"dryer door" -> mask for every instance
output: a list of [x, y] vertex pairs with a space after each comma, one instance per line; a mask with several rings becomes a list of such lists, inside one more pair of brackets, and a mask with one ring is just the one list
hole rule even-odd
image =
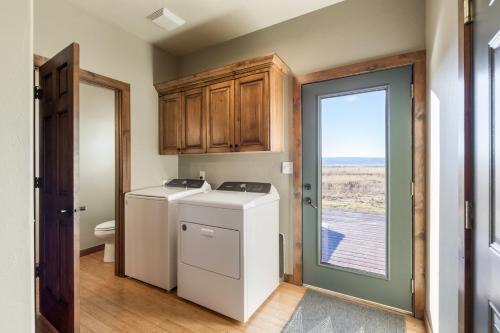
[[180, 260], [185, 264], [193, 266], [235, 279], [240, 279], [240, 235], [239, 231], [235, 230], [181, 221], [179, 225], [180, 253]]

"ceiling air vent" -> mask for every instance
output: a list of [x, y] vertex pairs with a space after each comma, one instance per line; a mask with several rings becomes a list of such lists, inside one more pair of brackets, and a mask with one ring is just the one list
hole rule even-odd
[[169, 31], [173, 30], [185, 24], [185, 20], [184, 20], [165, 8], [161, 8], [148, 16], [148, 18], [161, 27]]

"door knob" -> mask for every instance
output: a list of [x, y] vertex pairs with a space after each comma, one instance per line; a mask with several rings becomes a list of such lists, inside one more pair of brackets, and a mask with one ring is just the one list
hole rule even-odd
[[313, 203], [311, 198], [310, 197], [306, 197], [305, 199], [304, 197], [304, 204], [307, 205], [308, 205], [314, 208], [315, 209], [319, 208]]
[[70, 214], [71, 212], [71, 210], [67, 209], [61, 209], [56, 211], [58, 212], [56, 213], [61, 214]]

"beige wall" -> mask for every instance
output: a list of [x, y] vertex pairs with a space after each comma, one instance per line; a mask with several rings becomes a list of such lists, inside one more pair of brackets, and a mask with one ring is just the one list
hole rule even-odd
[[34, 332], [34, 307], [33, 212], [33, 155], [32, 148], [33, 140], [32, 81], [32, 0], [17, 0], [3, 6], [0, 12], [0, 39], [2, 43], [2, 50], [0, 54], [0, 106], [0, 154], [1, 158], [0, 187], [0, 281], [1, 288], [0, 305], [0, 332]]
[[87, 205], [87, 211], [80, 215], [80, 249], [85, 249], [104, 243], [93, 235], [96, 224], [115, 219], [115, 146], [115, 96], [112, 90], [80, 83], [80, 205]]
[[453, 0], [426, 0], [426, 26], [428, 98], [428, 180], [427, 253], [427, 302], [426, 311], [434, 332], [458, 332], [458, 249], [459, 221], [463, 221], [463, 152], [460, 148], [463, 144], [463, 89], [459, 79], [458, 26], [458, 2]]
[[181, 57], [180, 62], [180, 76], [250, 57], [257, 56], [276, 51], [292, 69], [295, 74], [301, 74], [386, 55], [421, 49], [425, 48], [424, 33], [424, 0], [348, 0], [343, 2], [224, 43]]
[[164, 178], [177, 176], [177, 156], [159, 156], [158, 151], [158, 109], [157, 94], [152, 83], [174, 78], [177, 72], [176, 59], [157, 48], [113, 25], [63, 0], [36, 0], [34, 10], [34, 52], [48, 57], [52, 56], [72, 42], [78, 42], [80, 46], [80, 64], [82, 68], [120, 80], [131, 83], [131, 153], [132, 189], [160, 184]]
[[[290, 67], [295, 74], [301, 74], [388, 55], [423, 49], [425, 48], [424, 24], [424, 0], [348, 0], [341, 3], [209, 48], [184, 56], [180, 58], [180, 74], [184, 75], [251, 57], [273, 52], [277, 52]], [[285, 134], [286, 152], [278, 154], [239, 154], [194, 156], [180, 156], [179, 161], [179, 173], [182, 177], [186, 176], [193, 177], [198, 175], [198, 171], [203, 170], [207, 172], [207, 180], [213, 184], [219, 184], [225, 180], [244, 180], [269, 181], [275, 184], [280, 193], [280, 229], [286, 236], [287, 245], [286, 258], [286, 272], [291, 274], [292, 262], [292, 202], [293, 192], [291, 176], [280, 174], [280, 162], [291, 160], [290, 136], [291, 132], [291, 82], [286, 88], [285, 116], [286, 130]]]

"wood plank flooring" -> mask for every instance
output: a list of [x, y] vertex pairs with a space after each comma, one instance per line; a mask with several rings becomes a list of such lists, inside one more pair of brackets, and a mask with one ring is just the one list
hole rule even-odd
[[[287, 322], [307, 288], [286, 283], [282, 283], [278, 288], [246, 324], [242, 324], [192, 303], [177, 297], [175, 293], [167, 293], [159, 289], [132, 279], [115, 277], [113, 264], [106, 264], [102, 262], [102, 251], [81, 258], [80, 286], [81, 308], [81, 332], [99, 333], [104, 332], [219, 332], [251, 332], [266, 333], [279, 332]], [[425, 327], [422, 321], [406, 316], [407, 333], [425, 333]], [[37, 333], [50, 333], [55, 332], [42, 317], [37, 316]]]

